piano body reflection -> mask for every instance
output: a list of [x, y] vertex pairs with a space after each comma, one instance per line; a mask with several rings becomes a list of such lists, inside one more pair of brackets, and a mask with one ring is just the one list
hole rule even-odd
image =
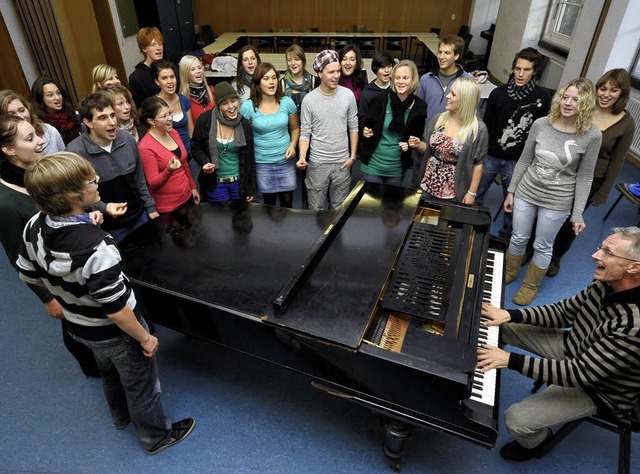
[[257, 204], [235, 203], [218, 207], [209, 204], [183, 209], [130, 236], [122, 245], [128, 273], [145, 314], [154, 322], [242, 352], [309, 376], [314, 387], [364, 406], [383, 417], [385, 433], [385, 452], [395, 470], [399, 468], [405, 442], [414, 427], [427, 428], [454, 435], [490, 448], [494, 446], [497, 436], [499, 379], [494, 374], [475, 373], [477, 343], [486, 342], [497, 345], [497, 327], [490, 330], [480, 324], [480, 308], [483, 298], [502, 304], [502, 250], [489, 249], [490, 214], [482, 209], [421, 201], [421, 195], [411, 190], [359, 182], [340, 209], [315, 212], [277, 208]]

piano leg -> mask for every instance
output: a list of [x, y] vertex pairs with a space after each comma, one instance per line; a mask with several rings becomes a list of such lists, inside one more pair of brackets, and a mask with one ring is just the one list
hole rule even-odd
[[383, 445], [385, 455], [392, 469], [396, 472], [400, 470], [401, 464], [401, 459], [404, 453], [405, 446], [407, 441], [412, 434], [414, 427], [396, 420], [388, 418], [383, 418], [382, 423], [385, 434], [385, 440]]

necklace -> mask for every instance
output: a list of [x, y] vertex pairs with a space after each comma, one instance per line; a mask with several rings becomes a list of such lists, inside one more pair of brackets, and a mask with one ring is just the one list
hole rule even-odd
[[234, 134], [234, 129], [232, 128], [228, 136], [225, 138], [222, 132], [223, 128], [222, 123], [221, 125], [219, 121], [218, 123], [219, 127], [219, 132], [222, 145], [222, 151], [221, 155], [226, 156], [227, 151], [229, 147], [231, 140]]
[[322, 89], [322, 87], [318, 87], [318, 89], [322, 95], [329, 97], [334, 95], [337, 91], [337, 88], [332, 90], [333, 91], [329, 93], [325, 93]]

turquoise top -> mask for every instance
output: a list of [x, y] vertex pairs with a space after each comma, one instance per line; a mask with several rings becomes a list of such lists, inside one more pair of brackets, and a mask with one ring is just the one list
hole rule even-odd
[[218, 178], [239, 177], [239, 156], [237, 148], [233, 139], [226, 145], [217, 140], [217, 144], [219, 161], [219, 168], [217, 171]]
[[289, 117], [297, 113], [297, 107], [291, 98], [285, 96], [281, 99], [278, 110], [272, 114], [264, 114], [258, 109], [254, 109], [253, 101], [249, 100], [242, 104], [241, 109], [241, 113], [245, 118], [251, 122], [254, 133], [254, 145], [255, 159], [256, 163], [277, 163], [285, 160], [285, 154], [287, 149], [291, 143], [291, 138], [289, 132]]

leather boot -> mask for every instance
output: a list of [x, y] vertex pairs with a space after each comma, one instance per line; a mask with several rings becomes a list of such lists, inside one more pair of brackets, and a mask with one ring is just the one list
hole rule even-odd
[[546, 274], [547, 268], [539, 268], [532, 262], [530, 262], [522, 285], [512, 300], [516, 304], [522, 306], [529, 305], [534, 300], [538, 293], [538, 289], [539, 285]]
[[549, 267], [548, 267], [546, 275], [550, 277], [555, 277], [559, 273], [560, 267], [560, 259], [561, 258], [553, 256], [551, 260]]
[[519, 256], [511, 255], [508, 251], [506, 254], [505, 273], [505, 283], [509, 283], [514, 280], [517, 276], [520, 270], [523, 261], [526, 255]]

